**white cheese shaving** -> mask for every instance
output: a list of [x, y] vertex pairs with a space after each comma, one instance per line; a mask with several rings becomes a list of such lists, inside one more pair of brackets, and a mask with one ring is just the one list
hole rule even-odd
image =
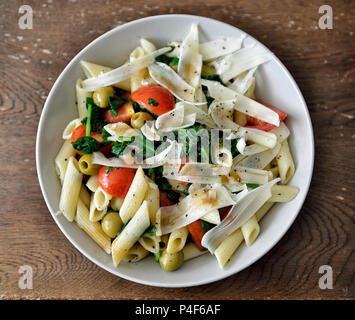
[[102, 74], [97, 77], [87, 79], [82, 82], [83, 86], [83, 90], [88, 91], [94, 91], [99, 88], [108, 86], [120, 82], [129, 78], [142, 69], [147, 67], [155, 61], [155, 58], [167, 52], [172, 49], [169, 47], [165, 47], [145, 55], [140, 58], [125, 64], [117, 68]]
[[191, 86], [185, 81], [171, 68], [167, 65], [163, 63], [159, 62], [155, 62], [148, 67], [149, 72], [151, 77], [159, 84], [168, 89], [176, 98], [192, 103], [194, 102], [195, 88]]
[[255, 68], [250, 69], [244, 77], [238, 77], [233, 81], [234, 82], [227, 87], [243, 95], [246, 93], [252, 84], [254, 79], [255, 79], [253, 76], [257, 68], [258, 67], [253, 67]]
[[220, 38], [200, 44], [199, 50], [203, 57], [204, 61], [208, 60], [217, 59], [216, 58], [230, 54], [240, 49], [243, 41], [245, 37], [245, 33], [238, 38], [234, 37], [226, 37]]
[[228, 206], [233, 205], [234, 201], [231, 196], [228, 190], [220, 184], [216, 184], [211, 187], [206, 187], [197, 191], [196, 191], [183, 199], [176, 205], [165, 207], [161, 207], [161, 213], [160, 230], [157, 231], [157, 235], [163, 235], [171, 232], [176, 229], [183, 227], [195, 221], [211, 211], [212, 210]]
[[208, 249], [213, 254], [221, 242], [229, 236], [233, 232], [239, 228], [252, 217], [259, 208], [272, 196], [271, 187], [281, 179], [277, 178], [264, 185], [246, 193], [243, 191], [244, 193], [232, 208], [226, 218], [218, 225], [207, 232], [203, 237], [201, 242], [202, 246]]
[[208, 88], [209, 95], [213, 98], [217, 100], [224, 101], [235, 101], [233, 106], [235, 110], [276, 126], [279, 126], [280, 122], [279, 115], [274, 111], [258, 102], [243, 95], [231, 89], [224, 86], [217, 81], [213, 81], [202, 79], [200, 83]]
[[272, 53], [267, 51], [263, 48], [260, 45], [255, 46], [243, 48], [231, 54], [211, 62], [211, 65], [215, 67], [217, 74], [219, 74], [221, 79], [224, 83], [237, 76], [243, 72], [253, 68], [268, 61], [272, 59], [273, 55]]
[[184, 40], [181, 46], [178, 65], [178, 74], [188, 83], [194, 88], [198, 87], [200, 80], [202, 65], [202, 56], [199, 52], [199, 42], [198, 27], [196, 23], [192, 23], [190, 31]]

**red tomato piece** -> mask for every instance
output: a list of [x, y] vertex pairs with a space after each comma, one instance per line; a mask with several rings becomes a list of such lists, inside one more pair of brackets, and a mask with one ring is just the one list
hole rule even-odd
[[170, 92], [170, 91], [163, 87], [158, 85], [148, 85], [140, 88], [132, 93], [130, 97], [133, 101], [137, 102], [138, 104], [159, 116], [173, 109], [175, 104], [175, 100], [174, 96]]
[[175, 205], [176, 203], [170, 200], [167, 195], [167, 192], [163, 191], [159, 191], [160, 195], [160, 204], [161, 208], [163, 206], [168, 206]]
[[[71, 138], [71, 142], [74, 142], [80, 138], [86, 136], [86, 128], [83, 124], [79, 126], [73, 131]], [[102, 134], [94, 132], [91, 132], [90, 136], [102, 144], [103, 140]], [[112, 144], [110, 144], [99, 149], [99, 151], [106, 155], [110, 152], [112, 148]], [[78, 151], [76, 151], [80, 156], [84, 155], [84, 154]]]
[[219, 209], [219, 211], [221, 219], [222, 220], [228, 215], [232, 207], [233, 206], [228, 206], [230, 207], [226, 207]]
[[[268, 131], [269, 131], [276, 127], [275, 126], [271, 124], [267, 123], [263, 121], [250, 116], [247, 116], [247, 125], [244, 127], [259, 129], [259, 130]], [[284, 112], [274, 107], [258, 101], [260, 103], [277, 113], [279, 116], [280, 122], [281, 122], [287, 117], [287, 113]]]
[[112, 110], [106, 110], [105, 113], [104, 117], [106, 122], [111, 123], [123, 122], [129, 124], [131, 119], [131, 118], [135, 112], [133, 106], [131, 102], [127, 102], [117, 108], [117, 116], [113, 115]]
[[193, 222], [187, 226], [190, 233], [195, 244], [201, 252], [202, 250], [203, 252], [203, 248], [201, 244], [201, 241], [204, 235], [204, 231], [202, 226], [202, 222], [200, 219]]
[[126, 195], [134, 178], [137, 169], [127, 168], [118, 168], [110, 167], [106, 171], [107, 166], [100, 167], [98, 182], [102, 189], [109, 194], [115, 197], [124, 198]]

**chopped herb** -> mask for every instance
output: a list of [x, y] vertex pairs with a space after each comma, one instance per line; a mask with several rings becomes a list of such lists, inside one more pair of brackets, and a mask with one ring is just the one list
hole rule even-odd
[[154, 234], [157, 230], [157, 229], [154, 225], [150, 225], [144, 232], [141, 237], [150, 237], [154, 235]]
[[202, 228], [205, 234], [207, 232], [214, 227], [214, 225], [206, 221], [202, 220], [201, 219], [202, 227]]
[[145, 108], [133, 100], [131, 98], [130, 100], [133, 106], [134, 110], [136, 113], [139, 112], [145, 112], [150, 114], [153, 118], [153, 119], [157, 119], [158, 115], [151, 111]]
[[159, 103], [155, 100], [153, 98], [149, 98], [148, 100], [148, 104], [153, 107], [155, 107], [159, 105]]
[[128, 141], [115, 141], [111, 152], [117, 157], [119, 157], [124, 154], [126, 147], [134, 141], [134, 136], [133, 138], [132, 136], [133, 139], [132, 139]]
[[72, 142], [72, 144], [73, 148], [82, 153], [86, 154], [90, 154], [94, 152], [98, 151], [101, 146], [101, 145], [97, 140], [93, 138], [88, 136], [85, 136], [78, 139], [74, 142]]
[[94, 103], [93, 99], [88, 97], [86, 101], [86, 107], [88, 110], [88, 115], [89, 117], [89, 106], [91, 106], [92, 112], [91, 110], [91, 115], [89, 123], [87, 123], [88, 121], [88, 117], [85, 117], [85, 118], [80, 122], [86, 126], [91, 125], [91, 129], [90, 132], [93, 132], [102, 133], [103, 128], [107, 123], [104, 119], [104, 115], [105, 109], [103, 109], [99, 107]]
[[92, 110], [93, 106], [91, 102], [87, 102], [87, 107], [88, 113], [86, 127], [86, 136], [90, 136], [91, 132], [91, 126]]
[[171, 201], [175, 203], [179, 202], [180, 194], [177, 192], [172, 190], [168, 190], [167, 193], [167, 198]]
[[126, 102], [127, 102], [126, 100], [120, 97], [113, 95], [114, 96], [109, 96], [108, 101], [110, 108], [111, 106], [111, 111], [114, 116], [116, 116], [118, 115], [117, 110], [118, 108]]
[[179, 58], [176, 56], [172, 59], [171, 64], [174, 66], [178, 65], [179, 61]]
[[161, 55], [155, 58], [155, 61], [164, 63], [168, 65], [172, 62], [173, 58], [169, 57], [165, 54]]
[[182, 192], [184, 195], [188, 196], [189, 194], [189, 187], [191, 186], [187, 186]]
[[112, 171], [112, 167], [108, 166], [105, 170], [105, 173], [108, 173]]
[[158, 264], [161, 256], [161, 252], [160, 251], [156, 253], [155, 256], [155, 260]]
[[203, 75], [200, 77], [207, 80], [216, 81], [220, 82], [223, 86], [224, 84], [219, 75], [217, 74], [213, 74], [211, 75], [204, 75], [203, 77]]
[[103, 127], [102, 132], [103, 143], [106, 143], [111, 144], [112, 142], [113, 141], [109, 141], [108, 138], [109, 137], [111, 136], [110, 133], [108, 133]]
[[248, 188], [255, 189], [259, 187], [259, 184], [249, 184], [247, 183], [246, 185]]

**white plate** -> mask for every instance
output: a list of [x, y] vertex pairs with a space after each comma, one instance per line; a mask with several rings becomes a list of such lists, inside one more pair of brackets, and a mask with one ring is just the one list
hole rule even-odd
[[[224, 270], [220, 269], [215, 258], [208, 254], [186, 262], [178, 271], [167, 273], [151, 257], [137, 263], [121, 263], [118, 269], [112, 265], [112, 258], [99, 247], [74, 223], [69, 223], [62, 215], [56, 216], [60, 196], [61, 186], [56, 174], [54, 159], [62, 144], [62, 132], [68, 122], [77, 117], [74, 86], [77, 79], [84, 76], [79, 64], [82, 59], [109, 66], [116, 67], [123, 63], [129, 54], [138, 44], [140, 38], [144, 37], [161, 47], [171, 40], [182, 40], [193, 22], [199, 23], [201, 42], [223, 36], [238, 36], [244, 32], [232, 26], [209, 18], [187, 15], [160, 15], [137, 20], [118, 27], [104, 34], [84, 48], [67, 66], [58, 78], [50, 92], [42, 112], [37, 134], [36, 159], [39, 181], [45, 201], [56, 223], [72, 244], [89, 259], [106, 270], [120, 277], [143, 284], [164, 287], [185, 287], [205, 284], [225, 278], [238, 272], [249, 266], [263, 256], [279, 241], [289, 228], [299, 213], [308, 191], [312, 174], [314, 158], [314, 144], [312, 127], [308, 110], [302, 95], [294, 80], [283, 64], [276, 58], [259, 68], [256, 75], [257, 90], [256, 95], [262, 101], [275, 106], [288, 113], [286, 124], [291, 129], [290, 144], [296, 166], [296, 172], [290, 184], [299, 187], [300, 191], [296, 198], [288, 203], [275, 205], [262, 221], [260, 235], [252, 246], [248, 248], [243, 243]], [[259, 42], [248, 35], [247, 41], [252, 43]]]

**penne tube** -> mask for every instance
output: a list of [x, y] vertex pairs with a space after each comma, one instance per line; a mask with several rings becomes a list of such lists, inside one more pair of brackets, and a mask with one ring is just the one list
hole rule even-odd
[[99, 187], [98, 178], [98, 174], [96, 175], [90, 176], [90, 177], [87, 182], [86, 185], [88, 189], [92, 192], [95, 192]]
[[[214, 253], [216, 257], [220, 267], [223, 268], [240, 245], [244, 238], [244, 236], [241, 230], [243, 228], [239, 228], [229, 235], [217, 248]], [[274, 204], [270, 202], [266, 202], [262, 207], [261, 206], [254, 216], [258, 222], [263, 218], [273, 205]]]
[[78, 79], [75, 86], [76, 90], [76, 95], [78, 112], [79, 118], [83, 118], [87, 116], [87, 114], [86, 101], [88, 97], [91, 98], [93, 94], [92, 92], [87, 92], [83, 90], [82, 81], [82, 79]]
[[141, 244], [137, 242], [137, 243], [132, 246], [128, 251], [126, 255], [121, 260], [129, 263], [132, 263], [137, 262], [145, 258], [149, 253], [149, 251], [144, 248]]
[[176, 253], [180, 251], [184, 248], [189, 232], [187, 227], [183, 227], [176, 230], [172, 231], [169, 237], [168, 243], [167, 246], [167, 251], [170, 253]]
[[244, 238], [240, 228], [239, 228], [229, 235], [218, 247], [215, 251], [214, 253], [220, 267], [223, 268], [240, 245], [242, 242]]
[[149, 187], [145, 197], [146, 202], [147, 201], [149, 210], [150, 220], [153, 225], [156, 220], [156, 213], [160, 207], [160, 194], [158, 186], [153, 182], [148, 182]]
[[76, 152], [74, 148], [73, 148], [70, 140], [66, 140], [63, 144], [55, 159], [55, 165], [56, 171], [61, 182], [61, 184], [63, 184], [64, 178], [68, 163], [70, 158], [75, 156]]
[[79, 197], [80, 191], [82, 184], [82, 174], [79, 170], [77, 161], [74, 157], [70, 157], [66, 171], [62, 188], [59, 205], [59, 209], [67, 219], [68, 221], [72, 222], [75, 216], [77, 204]]
[[284, 140], [281, 145], [280, 151], [278, 153], [276, 157], [278, 168], [279, 166], [279, 173], [281, 180], [281, 184], [286, 184], [290, 181], [293, 176], [295, 171], [295, 167], [292, 155], [291, 155], [289, 147], [287, 140]]
[[255, 240], [259, 234], [260, 230], [260, 227], [258, 223], [257, 219], [254, 214], [241, 228], [241, 231], [242, 233], [247, 246], [250, 246]]
[[142, 237], [139, 239], [139, 243], [142, 245], [144, 249], [150, 252], [155, 254], [155, 253], [159, 252], [160, 248], [160, 244], [161, 238], [160, 236], [154, 236], [156, 235], [149, 237]]
[[117, 267], [123, 258], [129, 251], [129, 250], [139, 239], [144, 232], [150, 225], [150, 220], [149, 216], [148, 205], [146, 201], [144, 201], [136, 213], [133, 217], [128, 223], [124, 229], [117, 238], [113, 241], [112, 246], [112, 256], [114, 265]]
[[106, 206], [103, 210], [100, 210], [96, 207], [94, 197], [94, 192], [93, 194], [92, 192], [91, 197], [89, 212], [90, 211], [89, 219], [93, 222], [101, 220], [107, 212], [107, 208], [108, 209]]
[[272, 196], [268, 201], [271, 202], [286, 202], [290, 201], [295, 198], [299, 191], [300, 190], [296, 187], [287, 185], [275, 185], [271, 188]]
[[[144, 68], [140, 70], [135, 74], [130, 77], [130, 83], [131, 91], [133, 92], [140, 88], [144, 83], [146, 81], [150, 78], [149, 73], [147, 68]], [[130, 60], [131, 62], [137, 59], [141, 58], [146, 54], [144, 50], [141, 46], [138, 46], [130, 55]]]
[[111, 254], [111, 238], [104, 233], [99, 222], [94, 222], [90, 221], [89, 216], [89, 211], [83, 202], [79, 199], [76, 212], [76, 218], [75, 218], [77, 225], [87, 233], [102, 249], [104, 249], [107, 254]]
[[84, 185], [82, 185], [80, 190], [79, 197], [81, 201], [85, 204], [85, 206], [89, 208], [90, 206], [91, 197], [88, 191]]
[[97, 189], [94, 194], [94, 199], [93, 197], [94, 204], [97, 209], [97, 210], [102, 211], [107, 208], [112, 198], [112, 196], [108, 194], [100, 187]]
[[68, 124], [64, 130], [62, 136], [62, 137], [64, 140], [71, 139], [72, 134], [75, 129], [82, 124], [80, 119], [75, 119], [68, 123]]
[[136, 212], [141, 205], [145, 197], [149, 187], [147, 181], [146, 183], [145, 175], [142, 168], [140, 166], [136, 172], [135, 176], [133, 180], [126, 196], [124, 200], [119, 213], [122, 221], [125, 223], [134, 216]]

